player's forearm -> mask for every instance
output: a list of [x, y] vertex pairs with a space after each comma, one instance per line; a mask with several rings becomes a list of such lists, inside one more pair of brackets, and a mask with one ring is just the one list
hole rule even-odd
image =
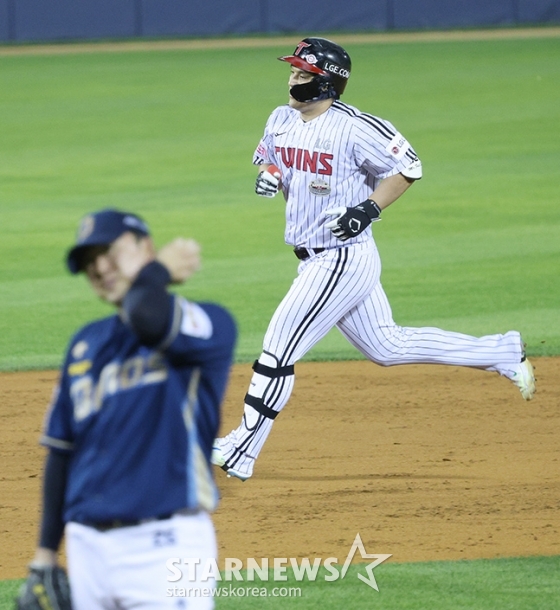
[[123, 308], [125, 320], [142, 344], [150, 346], [155, 346], [163, 340], [167, 332], [172, 315], [172, 297], [167, 291], [167, 285], [172, 280], [168, 269], [158, 261], [152, 261], [142, 269], [123, 300]]
[[381, 210], [385, 209], [395, 201], [415, 182], [399, 173], [382, 180], [373, 193], [368, 197], [376, 202]]
[[46, 458], [43, 485], [43, 498], [42, 517], [39, 541], [36, 557], [44, 560], [49, 558], [49, 550], [55, 557], [62, 538], [64, 529], [63, 512], [70, 457], [68, 454], [50, 450]]

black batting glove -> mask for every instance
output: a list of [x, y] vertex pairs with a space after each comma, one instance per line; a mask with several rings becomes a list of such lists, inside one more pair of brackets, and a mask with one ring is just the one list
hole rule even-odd
[[361, 233], [373, 222], [380, 220], [381, 210], [376, 202], [370, 199], [367, 199], [354, 208], [350, 208], [340, 207], [325, 211], [326, 216], [334, 217], [325, 225], [339, 240], [344, 241], [357, 236]]

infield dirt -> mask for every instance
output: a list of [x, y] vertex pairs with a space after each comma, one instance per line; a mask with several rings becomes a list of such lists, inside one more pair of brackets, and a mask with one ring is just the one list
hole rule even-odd
[[[458, 367], [406, 366], [384, 369], [363, 361], [297, 364], [297, 382], [291, 401], [276, 421], [273, 431], [256, 465], [254, 477], [245, 483], [215, 471], [223, 499], [214, 517], [222, 558], [336, 557], [343, 562], [358, 531], [368, 553], [390, 553], [394, 562], [545, 555], [560, 555], [560, 358], [535, 358], [538, 392], [533, 402], [524, 402], [515, 386], [497, 375]], [[23, 578], [36, 542], [44, 449], [37, 445], [41, 426], [57, 372], [0, 373], [0, 526], [1, 532], [0, 579]], [[237, 425], [251, 372], [250, 365], [235, 365], [224, 406], [223, 433]]]
[[[214, 517], [222, 557], [252, 558], [271, 557], [338, 557], [342, 563], [358, 531], [369, 553], [391, 553], [394, 562], [560, 554], [560, 358], [535, 358], [538, 392], [534, 400], [525, 404], [516, 388], [498, 375], [457, 367], [413, 366], [382, 369], [366, 362], [298, 363], [297, 382], [291, 401], [279, 418], [258, 462], [254, 478], [244, 483], [215, 472], [223, 499]], [[43, 449], [37, 444], [43, 419], [57, 373], [49, 372], [0, 373], [0, 579], [24, 578], [37, 538]], [[293, 44], [293, 37], [268, 39], [97, 43], [74, 45], [1, 45], [0, 56], [242, 47]], [[560, 27], [482, 31], [406, 33], [340, 37], [339, 42], [382, 43], [459, 40], [560, 37]], [[237, 425], [251, 372], [250, 365], [234, 366], [224, 409], [223, 433]]]

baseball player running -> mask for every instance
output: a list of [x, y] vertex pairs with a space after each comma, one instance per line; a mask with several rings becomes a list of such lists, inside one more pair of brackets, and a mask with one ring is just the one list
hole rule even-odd
[[[147, 609], [184, 608], [205, 610], [213, 607], [213, 598], [201, 596], [186, 600], [169, 595], [168, 558], [196, 558], [203, 564], [217, 557], [214, 529], [209, 515], [218, 502], [209, 455], [219, 426], [220, 404], [225, 391], [236, 335], [235, 325], [229, 313], [218, 305], [191, 302], [167, 292], [167, 284], [185, 282], [199, 267], [199, 248], [195, 241], [178, 238], [156, 252], [146, 223], [134, 214], [108, 209], [85, 216], [80, 226], [76, 245], [68, 252], [67, 263], [71, 273], [84, 272], [95, 294], [118, 310], [116, 314], [86, 325], [71, 340], [44, 428], [42, 443], [49, 449], [44, 474], [43, 511], [39, 545], [30, 567], [31, 573], [19, 596], [19, 608], [70, 607], [63, 601], [67, 588], [56, 559], [64, 528], [72, 605], [75, 610], [143, 608]], [[185, 587], [213, 587], [212, 577], [202, 582], [190, 581]]]
[[340, 100], [351, 73], [351, 58], [341, 46], [322, 38], [306, 38], [297, 45], [293, 54], [278, 58], [290, 64], [288, 104], [275, 109], [267, 121], [264, 134], [254, 154], [253, 163], [259, 167], [255, 192], [264, 197], [272, 197], [281, 189], [286, 201], [285, 240], [300, 261], [297, 278], [273, 315], [264, 339], [263, 351], [256, 362], [239, 427], [215, 443], [211, 461], [232, 476], [245, 480], [251, 477], [255, 463], [276, 418], [289, 399], [294, 383], [294, 365], [335, 325], [348, 341], [371, 361], [384, 366], [412, 363], [430, 363], [466, 366], [497, 372], [516, 383], [526, 401], [531, 399], [535, 391], [534, 370], [524, 354], [524, 343], [516, 330], [478, 338], [435, 328], [406, 328], [394, 323], [390, 306], [380, 282], [381, 263], [371, 230], [371, 223], [379, 220], [383, 210], [397, 200], [422, 174], [422, 165], [409, 141], [388, 121], [366, 113]]

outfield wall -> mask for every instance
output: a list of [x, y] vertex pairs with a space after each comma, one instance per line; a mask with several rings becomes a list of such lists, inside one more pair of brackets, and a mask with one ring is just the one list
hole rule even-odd
[[560, 0], [430, 0], [281, 0], [0, 0], [0, 42], [24, 42], [87, 39], [184, 36], [210, 36], [300, 32], [317, 33], [324, 31], [382, 31], [416, 29], [439, 29], [560, 23]]

